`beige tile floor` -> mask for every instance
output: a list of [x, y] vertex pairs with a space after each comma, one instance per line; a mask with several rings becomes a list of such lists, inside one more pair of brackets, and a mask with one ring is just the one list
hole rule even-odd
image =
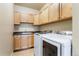
[[15, 52], [11, 55], [13, 56], [34, 56], [34, 49], [33, 48], [31, 49], [26, 50]]

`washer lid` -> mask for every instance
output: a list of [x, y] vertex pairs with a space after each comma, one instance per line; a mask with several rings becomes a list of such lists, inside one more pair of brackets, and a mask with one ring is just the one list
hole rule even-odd
[[72, 36], [70, 35], [62, 35], [53, 33], [49, 33], [47, 34], [40, 34], [40, 36], [49, 40], [58, 42], [63, 44], [66, 43], [71, 42], [72, 38]]

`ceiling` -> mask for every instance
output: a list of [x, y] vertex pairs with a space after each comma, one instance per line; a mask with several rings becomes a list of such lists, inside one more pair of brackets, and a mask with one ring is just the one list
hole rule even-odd
[[15, 5], [17, 5], [27, 7], [32, 8], [38, 10], [39, 10], [46, 4], [44, 3], [15, 3]]

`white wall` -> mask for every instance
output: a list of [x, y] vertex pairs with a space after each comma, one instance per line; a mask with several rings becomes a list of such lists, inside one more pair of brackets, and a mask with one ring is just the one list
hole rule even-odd
[[73, 46], [73, 55], [75, 56], [79, 56], [79, 3], [74, 3], [73, 6], [73, 12], [72, 10], [73, 14], [73, 38], [72, 42]]
[[[39, 29], [39, 27], [37, 26], [32, 25], [34, 24], [30, 24], [26, 23], [28, 24], [22, 24], [19, 26], [15, 26], [15, 30], [13, 31], [38, 31]], [[15, 5], [15, 11], [17, 11], [21, 13], [30, 13], [35, 14], [39, 13], [39, 11], [34, 9], [29, 8], [21, 6]]]
[[11, 55], [11, 54], [13, 50], [13, 44], [11, 43], [13, 43], [12, 39], [13, 27], [13, 4], [7, 3], [0, 3], [0, 55]]
[[72, 20], [66, 20], [68, 21], [63, 21], [55, 23], [53, 23], [45, 25], [40, 26], [40, 30], [42, 31], [46, 30], [59, 31], [72, 31]]

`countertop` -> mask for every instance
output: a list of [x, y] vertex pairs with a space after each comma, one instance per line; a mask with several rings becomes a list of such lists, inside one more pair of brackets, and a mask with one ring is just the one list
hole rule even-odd
[[13, 35], [25, 35], [35, 33], [39, 33], [41, 31], [15, 31], [14, 33], [13, 31]]

